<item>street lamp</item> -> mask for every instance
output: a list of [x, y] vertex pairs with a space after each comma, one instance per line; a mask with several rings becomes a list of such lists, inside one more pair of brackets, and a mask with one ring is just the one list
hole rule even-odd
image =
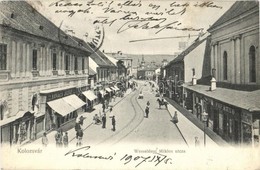
[[175, 97], [176, 95], [177, 87], [177, 83], [178, 75], [175, 75], [175, 81], [174, 79], [175, 87]]
[[206, 137], [205, 128], [208, 117], [208, 114], [204, 111], [202, 114], [202, 120], [204, 124], [204, 148], [206, 145]]

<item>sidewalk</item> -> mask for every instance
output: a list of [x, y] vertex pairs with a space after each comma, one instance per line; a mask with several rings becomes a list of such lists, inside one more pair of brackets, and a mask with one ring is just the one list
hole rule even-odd
[[[82, 129], [84, 130], [86, 129], [93, 124], [93, 116], [96, 114], [100, 115], [99, 114], [99, 112], [102, 111], [102, 104], [98, 104], [93, 107], [95, 109], [91, 112], [84, 112], [78, 115], [85, 117], [84, 124], [83, 122]], [[127, 89], [127, 90], [123, 98], [117, 96], [114, 102], [112, 98], [112, 102], [109, 103], [110, 106], [115, 106], [129, 94], [133, 91], [131, 89]], [[54, 130], [47, 134], [47, 136], [49, 144], [50, 145], [55, 145], [56, 143], [55, 138], [56, 130]], [[70, 142], [75, 139], [75, 137], [76, 133], [74, 128], [72, 128], [67, 131], [68, 132], [69, 142]], [[31, 144], [38, 145], [42, 145], [42, 139], [41, 137], [36, 140], [30, 143]], [[107, 108], [105, 112], [107, 112], [110, 110], [108, 109]]]
[[[168, 106], [168, 110], [172, 118], [176, 110], [177, 112], [179, 123], [178, 121], [177, 126], [190, 148], [195, 146], [195, 137], [199, 137], [200, 145], [204, 147], [204, 126], [203, 122], [201, 122], [193, 115], [188, 111], [179, 105], [174, 101], [168, 98], [165, 99], [171, 104], [169, 105]], [[214, 147], [219, 146], [230, 146], [229, 144], [216, 134], [212, 131], [210, 129], [206, 128], [205, 130], [206, 134], [206, 146]]]

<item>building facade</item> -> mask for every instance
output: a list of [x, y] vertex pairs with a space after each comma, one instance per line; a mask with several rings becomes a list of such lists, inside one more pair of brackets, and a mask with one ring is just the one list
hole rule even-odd
[[202, 121], [203, 114], [207, 113], [208, 117], [206, 123], [208, 127], [225, 140], [231, 144], [238, 145], [247, 145], [255, 147], [259, 147], [259, 141], [260, 135], [259, 131], [260, 123], [260, 91], [259, 80], [260, 76], [259, 37], [259, 1], [238, 1], [221, 17], [207, 30], [211, 33], [211, 58], [210, 62], [211, 68], [210, 77], [202, 77], [198, 84], [184, 84], [185, 108]]
[[[80, 113], [84, 103], [76, 104], [71, 102], [72, 98], [78, 101], [82, 101], [79, 97], [83, 91], [87, 90], [88, 86], [87, 80], [88, 66], [88, 57], [90, 53], [87, 49], [82, 47], [77, 41], [60, 30], [52, 23], [34, 9], [34, 8], [24, 1], [15, 1], [11, 2], [0, 2], [0, 34], [0, 58], [1, 62], [0, 75], [0, 87], [1, 91], [0, 98], [0, 111], [1, 119], [0, 123], [1, 129], [1, 142], [11, 144], [22, 144], [35, 139], [40, 136], [43, 132], [61, 127], [69, 121], [75, 119], [76, 115]], [[57, 108], [52, 105], [51, 101], [61, 104], [56, 100], [64, 100], [67, 107], [66, 111], [62, 113]]]

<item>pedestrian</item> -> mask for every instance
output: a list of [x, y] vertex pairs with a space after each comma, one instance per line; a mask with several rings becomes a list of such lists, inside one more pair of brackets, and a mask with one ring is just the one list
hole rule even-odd
[[148, 118], [149, 112], [149, 105], [146, 105], [145, 111], [146, 115], [146, 118]]
[[106, 114], [104, 113], [102, 117], [102, 128], [106, 128]]
[[178, 123], [178, 119], [177, 112], [176, 110], [172, 119], [173, 123], [176, 123], [174, 124]]
[[48, 143], [48, 140], [46, 132], [44, 132], [43, 135], [42, 139], [42, 143], [44, 147], [47, 147]]
[[55, 135], [56, 147], [60, 147], [62, 144], [62, 136], [60, 128], [58, 131], [57, 129], [57, 133]]
[[114, 115], [114, 114], [113, 111], [112, 113], [113, 109], [114, 108], [110, 107], [110, 111], [109, 116], [111, 119]]
[[95, 114], [93, 118], [94, 122], [94, 124], [99, 124], [100, 122], [100, 120], [97, 114]]
[[83, 133], [82, 129], [79, 129], [76, 134], [76, 137], [77, 141], [76, 146], [81, 146], [82, 144]]
[[112, 131], [113, 131], [117, 130], [115, 128], [116, 123], [115, 118], [115, 116], [112, 116]]
[[103, 113], [104, 111], [105, 113], [105, 106], [106, 108], [105, 104], [105, 100], [102, 104]]
[[64, 147], [68, 147], [68, 132], [65, 132], [65, 134], [63, 138], [63, 143]]
[[195, 147], [199, 147], [200, 146], [200, 142], [197, 136], [195, 138]]

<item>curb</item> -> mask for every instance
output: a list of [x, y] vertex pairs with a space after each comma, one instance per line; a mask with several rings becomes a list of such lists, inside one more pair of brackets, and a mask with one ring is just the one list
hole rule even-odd
[[171, 122], [176, 126], [183, 139], [189, 148], [189, 145], [181, 131], [178, 126], [177, 123], [173, 123], [172, 120], [173, 117], [172, 116], [170, 113], [171, 112], [167, 109], [168, 112], [171, 118]]

